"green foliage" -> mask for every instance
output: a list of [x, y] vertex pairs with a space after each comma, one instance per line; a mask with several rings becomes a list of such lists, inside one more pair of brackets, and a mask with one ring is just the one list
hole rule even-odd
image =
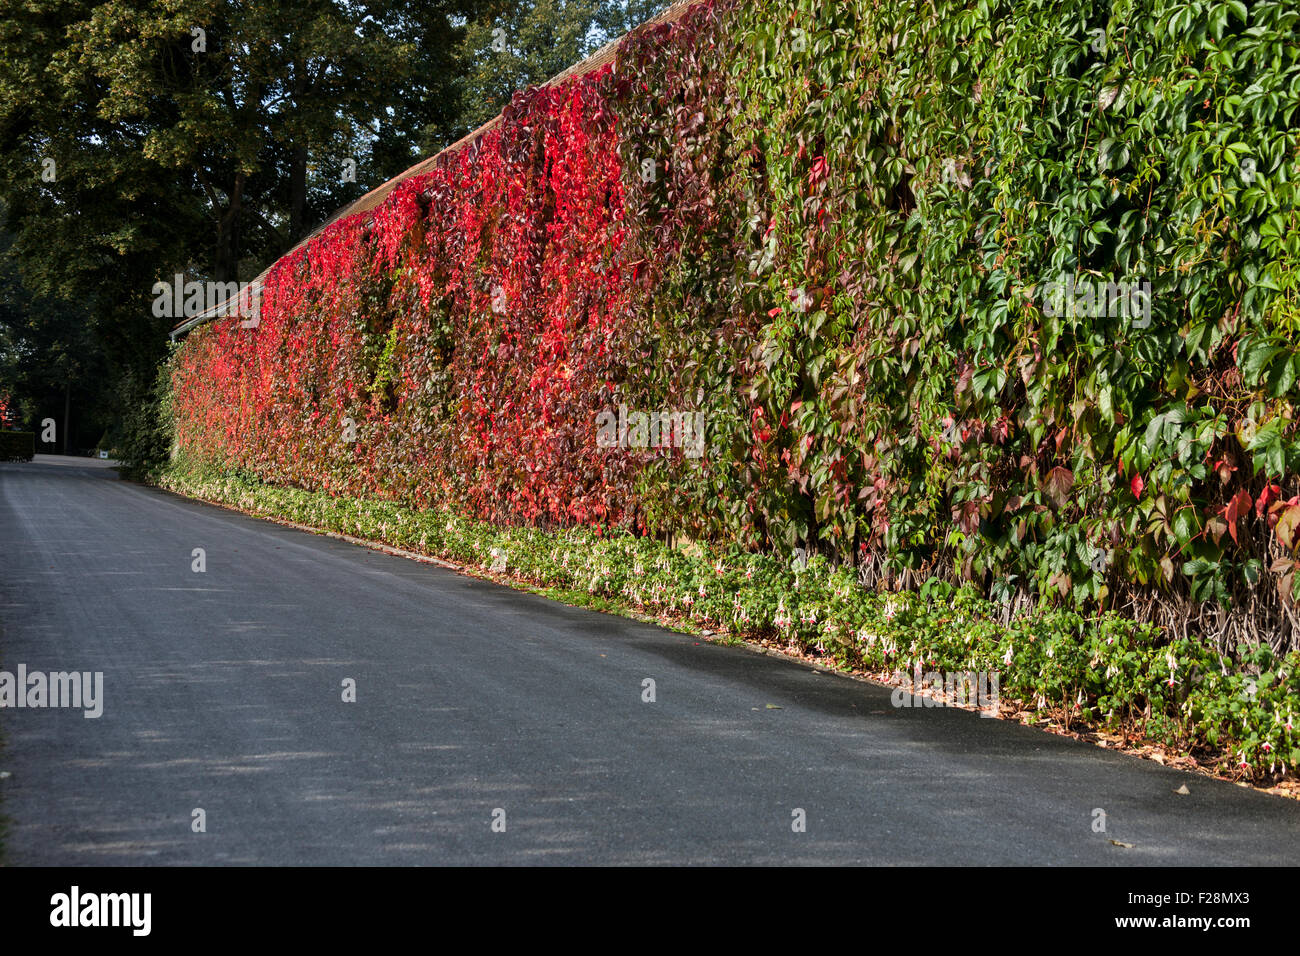
[[[1300, 12], [1288, 3], [1175, 3], [1164, 0], [957, 2], [771, 0], [727, 5], [681, 57], [623, 51], [625, 187], [641, 231], [629, 258], [650, 262], [643, 352], [625, 388], [657, 397], [699, 385], [714, 416], [718, 462], [643, 476], [646, 500], [666, 499], [663, 524], [781, 549], [805, 546], [869, 566], [880, 581], [965, 580], [985, 594], [1048, 598], [1075, 609], [1150, 601], [1181, 619], [1220, 609], [1259, 640], [1294, 646], [1294, 529], [1300, 517], [1300, 440], [1294, 414], [1300, 365], [1300, 228], [1297, 186], [1300, 137]], [[644, 154], [671, 156], [669, 174], [647, 187], [631, 160]]]
[[501, 112], [516, 92], [542, 84], [587, 57], [602, 45], [643, 22], [668, 4], [659, 0], [508, 0], [484, 5], [483, 15], [467, 25], [462, 43], [464, 74], [459, 82], [462, 107], [460, 119], [465, 132], [472, 131]]
[[[95, 312], [88, 301], [38, 297], [25, 283], [12, 252], [12, 236], [6, 225], [0, 225], [0, 400], [7, 400], [14, 424], [42, 432], [43, 419], [52, 418], [59, 423], [57, 442], [41, 447], [44, 453], [66, 449], [74, 452], [90, 446], [111, 421], [112, 387], [108, 377], [112, 362], [103, 345], [104, 317]], [[64, 422], [70, 424], [65, 435]]]
[[115, 452], [121, 463], [124, 477], [146, 479], [154, 477], [169, 461], [174, 439], [174, 418], [171, 402], [172, 370], [170, 360], [160, 366], [151, 380], [129, 375], [123, 380], [119, 394], [121, 405], [125, 409], [121, 431], [115, 443]]
[[[334, 210], [415, 159], [417, 134], [449, 136], [457, 127], [455, 80], [461, 65], [453, 54], [464, 31], [452, 22], [479, 13], [478, 0], [374, 0], [345, 4], [190, 0], [145, 4], [73, 0], [52, 10], [15, 0], [0, 0], [0, 128], [5, 128], [3, 194], [23, 220], [24, 253], [65, 283], [80, 270], [99, 269], [98, 255], [152, 252], [158, 260], [171, 260], [173, 243], [197, 258], [202, 272], [221, 281], [237, 279], [243, 257], [275, 258]], [[54, 162], [55, 177], [42, 179], [46, 159]], [[51, 254], [56, 237], [65, 263]], [[168, 275], [163, 261], [153, 279]]]

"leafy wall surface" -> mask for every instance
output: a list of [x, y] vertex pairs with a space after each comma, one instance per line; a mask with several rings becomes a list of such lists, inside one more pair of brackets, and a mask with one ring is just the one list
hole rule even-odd
[[[257, 327], [226, 318], [195, 329], [172, 361], [177, 443], [186, 456], [282, 485], [447, 509], [502, 525], [583, 526], [713, 540], [752, 550], [814, 549], [883, 589], [965, 579], [997, 602], [1111, 610], [1234, 646], [1243, 641], [1295, 649], [1300, 453], [1294, 416], [1300, 360], [1293, 341], [1300, 314], [1297, 114], [1300, 109], [1300, 14], [1291, 3], [1057, 2], [725, 2], [631, 34], [611, 65], [518, 95], [497, 126], [393, 191], [373, 213], [344, 219], [270, 270]], [[667, 440], [658, 449], [621, 426], [612, 446], [601, 425], [636, 412], [703, 413], [703, 453]]]

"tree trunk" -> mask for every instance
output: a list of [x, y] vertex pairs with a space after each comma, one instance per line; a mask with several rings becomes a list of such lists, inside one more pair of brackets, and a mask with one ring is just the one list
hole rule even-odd
[[306, 228], [306, 197], [307, 193], [306, 172], [308, 153], [306, 148], [300, 146], [293, 149], [290, 172], [291, 188], [290, 221], [290, 241], [296, 243], [304, 236]]
[[224, 212], [218, 212], [218, 221], [217, 246], [214, 258], [214, 280], [220, 282], [238, 281], [238, 271], [241, 248], [240, 237], [240, 224], [242, 209], [242, 192], [245, 182], [245, 175], [239, 174], [230, 193], [229, 206]]

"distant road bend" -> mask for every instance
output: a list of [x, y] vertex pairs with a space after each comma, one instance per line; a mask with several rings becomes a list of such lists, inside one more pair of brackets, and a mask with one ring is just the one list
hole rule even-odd
[[[103, 716], [91, 720], [75, 709], [0, 709], [0, 812], [8, 818], [7, 861], [10, 865], [723, 863], [1018, 864], [1292, 864], [1300, 836], [1300, 805], [958, 709], [894, 709], [885, 688], [548, 600], [326, 537], [311, 535], [117, 480], [100, 462], [0, 464], [0, 670], [103, 672]], [[644, 679], [654, 680], [655, 701], [643, 702]], [[194, 571], [196, 548], [202, 548], [206, 570]]]

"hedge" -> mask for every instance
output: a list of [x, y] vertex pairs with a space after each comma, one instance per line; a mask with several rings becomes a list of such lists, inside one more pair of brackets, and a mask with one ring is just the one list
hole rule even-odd
[[0, 431], [0, 461], [31, 461], [35, 453], [35, 436], [33, 432]]

